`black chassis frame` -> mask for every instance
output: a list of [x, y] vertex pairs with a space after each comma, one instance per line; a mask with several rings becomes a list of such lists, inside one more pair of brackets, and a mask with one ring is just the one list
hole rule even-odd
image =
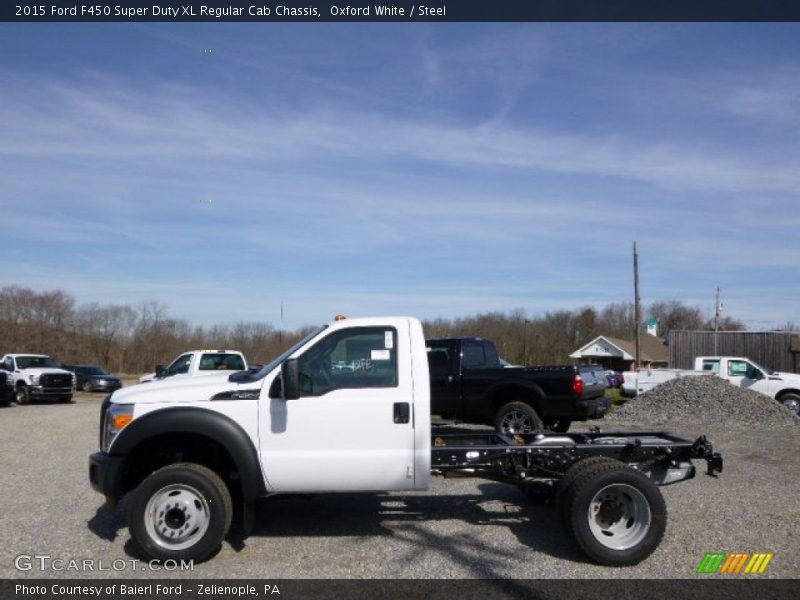
[[538, 432], [511, 435], [449, 428], [432, 433], [431, 468], [433, 474], [446, 476], [476, 477], [520, 485], [554, 484], [574, 464], [585, 458], [600, 456], [616, 459], [648, 474], [657, 485], [666, 485], [692, 478], [696, 474], [691, 459], [702, 459], [706, 461], [708, 475], [715, 476], [723, 471], [723, 459], [704, 435], [693, 441], [667, 432], [601, 432], [597, 430], [585, 433], [549, 434]]

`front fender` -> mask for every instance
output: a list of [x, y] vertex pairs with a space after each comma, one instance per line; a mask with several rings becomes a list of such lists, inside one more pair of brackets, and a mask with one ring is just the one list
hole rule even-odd
[[109, 455], [122, 456], [129, 454], [140, 444], [157, 435], [182, 434], [189, 433], [211, 438], [220, 444], [232, 458], [236, 466], [245, 500], [249, 501], [267, 494], [257, 451], [244, 429], [230, 418], [217, 412], [197, 407], [175, 407], [156, 410], [135, 419], [119, 433], [109, 449]]

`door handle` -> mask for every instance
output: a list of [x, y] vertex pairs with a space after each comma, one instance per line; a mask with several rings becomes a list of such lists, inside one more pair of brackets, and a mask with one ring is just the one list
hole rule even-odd
[[394, 420], [393, 418], [395, 424], [402, 424], [409, 423], [410, 419], [410, 404], [407, 402], [398, 402], [394, 404]]

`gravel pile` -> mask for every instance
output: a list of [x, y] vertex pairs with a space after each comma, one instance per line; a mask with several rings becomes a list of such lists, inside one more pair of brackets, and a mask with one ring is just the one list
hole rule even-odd
[[681, 422], [715, 422], [722, 426], [768, 427], [800, 424], [800, 419], [792, 411], [775, 400], [763, 394], [734, 386], [721, 378], [710, 376], [703, 376], [675, 378], [659, 385], [629, 401], [606, 418], [611, 421], [639, 422], [646, 424]]

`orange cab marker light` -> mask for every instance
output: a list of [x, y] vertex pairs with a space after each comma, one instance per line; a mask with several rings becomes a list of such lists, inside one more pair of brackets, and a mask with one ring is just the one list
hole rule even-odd
[[121, 414], [119, 415], [115, 415], [112, 420], [112, 424], [115, 429], [121, 429], [131, 422], [134, 416], [126, 414]]
[[346, 316], [342, 314], [339, 314], [335, 316], [334, 321], [337, 321], [344, 320], [347, 318]]

